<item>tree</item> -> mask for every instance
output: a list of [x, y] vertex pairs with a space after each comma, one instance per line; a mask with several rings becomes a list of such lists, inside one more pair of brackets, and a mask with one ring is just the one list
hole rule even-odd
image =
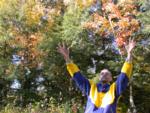
[[[114, 81], [120, 72], [121, 67], [124, 61], [125, 55], [120, 56], [119, 50], [121, 46], [118, 47], [115, 41], [117, 34], [122, 32], [120, 31], [113, 31], [117, 25], [125, 30], [127, 26], [129, 29], [122, 34], [133, 36], [137, 41], [137, 46], [134, 52], [134, 70], [133, 75], [132, 90], [124, 93], [119, 103], [118, 112], [126, 112], [130, 105], [130, 101], [126, 99], [131, 91], [133, 99], [138, 112], [142, 112], [149, 113], [149, 74], [150, 70], [149, 63], [149, 5], [148, 1], [138, 1], [128, 0], [127, 5], [124, 5], [124, 0], [119, 1], [114, 4], [110, 3], [104, 0], [89, 0], [81, 2], [80, 0], [33, 0], [35, 1], [29, 0], [1, 0], [0, 3], [0, 74], [1, 98], [0, 102], [5, 106], [11, 104], [18, 106], [26, 106], [31, 110], [32, 106], [38, 104], [38, 112], [42, 109], [49, 112], [63, 111], [65, 108], [68, 112], [79, 107], [81, 112], [83, 112], [83, 107], [85, 100], [71, 81], [66, 70], [64, 61], [59, 55], [56, 50], [57, 44], [63, 41], [71, 48], [71, 56], [74, 62], [78, 64], [82, 72], [87, 78], [92, 79], [97, 82], [97, 75], [102, 68], [109, 68], [114, 76], [113, 75]], [[95, 29], [96, 21], [97, 23], [103, 26]], [[107, 36], [105, 33], [105, 27], [108, 27]], [[131, 15], [126, 17], [126, 12], [130, 12]], [[133, 32], [127, 32], [130, 31], [139, 31], [132, 35]], [[111, 6], [112, 10], [111, 12], [107, 6]], [[129, 26], [129, 22], [130, 16], [132, 20]], [[126, 38], [122, 40], [126, 40], [130, 37], [126, 36]], [[130, 25], [135, 25], [131, 29]], [[13, 85], [17, 83], [17, 87]], [[133, 15], [137, 16], [135, 19]], [[111, 16], [110, 20], [107, 18]], [[139, 19], [141, 24], [139, 26]], [[133, 6], [129, 4], [134, 4]], [[122, 17], [120, 17], [120, 12]]]

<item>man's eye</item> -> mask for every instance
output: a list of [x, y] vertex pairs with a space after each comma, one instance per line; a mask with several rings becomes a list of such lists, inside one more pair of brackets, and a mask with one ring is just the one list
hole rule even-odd
[[101, 74], [103, 75], [105, 73], [102, 72]]

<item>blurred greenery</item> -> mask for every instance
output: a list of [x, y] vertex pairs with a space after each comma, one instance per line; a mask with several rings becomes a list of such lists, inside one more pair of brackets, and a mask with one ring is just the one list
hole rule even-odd
[[[90, 31], [82, 28], [82, 23], [88, 21], [90, 18], [89, 7], [81, 8], [72, 0], [68, 2], [65, 0], [1, 0], [0, 3], [0, 113], [83, 113], [86, 101], [86, 98], [78, 89], [67, 72], [64, 60], [56, 50], [58, 43], [65, 42], [67, 46], [71, 47], [71, 57], [80, 68], [82, 72], [87, 78], [92, 79], [96, 82], [98, 81], [97, 75], [101, 69], [106, 68], [110, 69], [113, 75], [113, 79], [115, 80], [120, 71], [126, 55], [123, 56], [119, 55], [112, 51], [112, 47], [109, 39], [103, 39], [97, 35], [89, 36]], [[138, 0], [136, 2], [139, 11], [136, 17], [141, 23], [141, 28], [139, 32], [136, 36], [138, 40], [136, 49], [134, 51], [134, 68], [132, 80], [134, 102], [138, 113], [149, 113], [150, 111], [149, 104], [150, 106], [150, 57], [150, 18], [149, 20], [150, 12], [150, 0]], [[127, 113], [127, 111], [130, 107], [129, 96], [129, 87], [121, 98], [118, 104], [118, 113]], [[13, 55], [19, 55], [19, 60], [14, 59]]]

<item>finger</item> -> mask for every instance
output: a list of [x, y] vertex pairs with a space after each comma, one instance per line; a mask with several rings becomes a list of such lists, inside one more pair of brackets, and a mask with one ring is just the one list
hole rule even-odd
[[130, 36], [129, 41], [130, 44], [132, 39], [132, 38]]
[[134, 45], [136, 45], [136, 41], [135, 40], [133, 41]]
[[61, 51], [62, 47], [60, 42], [56, 48], [57, 50]]
[[135, 47], [136, 44], [136, 41], [134, 39], [133, 43]]
[[70, 45], [67, 49], [69, 52], [71, 47], [70, 48]]
[[58, 45], [56, 48], [57, 49], [59, 49]]
[[60, 49], [61, 47], [61, 43], [59, 41], [58, 46]]
[[127, 45], [127, 43], [125, 42], [123, 44], [125, 48]]
[[65, 45], [63, 41], [62, 45], [64, 49], [65, 47]]
[[131, 42], [133, 42], [131, 43], [135, 42], [135, 37], [133, 37]]
[[61, 48], [57, 47], [55, 48], [58, 50]]
[[127, 41], [122, 43], [125, 45], [123, 46], [127, 46]]
[[124, 47], [127, 51], [129, 47], [127, 43], [125, 43]]
[[134, 44], [136, 44], [137, 43], [134, 39]]
[[132, 40], [135, 41], [135, 37], [133, 37]]
[[126, 43], [124, 42], [123, 41], [123, 46], [126, 47]]

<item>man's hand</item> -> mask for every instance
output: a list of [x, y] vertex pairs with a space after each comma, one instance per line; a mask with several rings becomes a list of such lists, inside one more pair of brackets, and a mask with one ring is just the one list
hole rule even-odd
[[60, 44], [58, 44], [57, 50], [64, 58], [66, 62], [70, 62], [71, 60], [69, 55], [70, 51], [69, 53], [69, 48], [66, 47], [64, 43]]
[[133, 48], [136, 46], [136, 42], [132, 39], [133, 40], [129, 39], [129, 43], [126, 47], [127, 52], [128, 54], [132, 53]]
[[132, 52], [135, 46], [136, 46], [136, 42], [132, 39], [133, 40], [129, 39], [129, 41], [128, 45], [125, 46], [126, 50], [128, 55], [126, 60], [129, 62], [133, 61], [132, 60]]

